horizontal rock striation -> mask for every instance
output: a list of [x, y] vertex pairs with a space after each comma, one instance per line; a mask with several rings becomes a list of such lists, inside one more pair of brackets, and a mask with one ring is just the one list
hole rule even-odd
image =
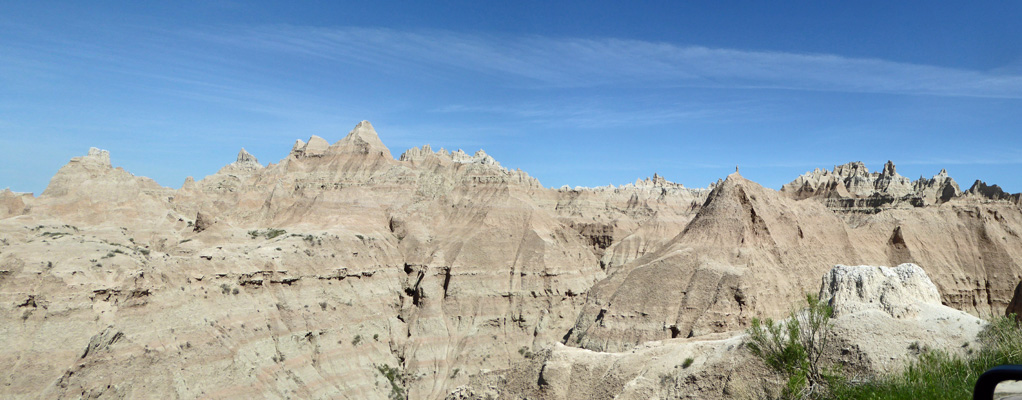
[[[778, 193], [734, 174], [706, 189], [690, 189], [658, 175], [617, 187], [547, 189], [523, 171], [507, 169], [486, 153], [412, 148], [396, 159], [365, 120], [335, 143], [316, 136], [297, 141], [284, 159], [265, 165], [245, 150], [216, 173], [172, 189], [112, 166], [108, 152], [94, 149], [62, 166], [41, 196], [0, 191], [0, 336], [9, 345], [0, 352], [0, 364], [12, 366], [0, 378], [2, 397], [265, 397], [440, 398], [517, 368], [542, 368], [541, 354], [553, 354], [547, 371], [533, 370], [524, 382], [588, 382], [597, 386], [540, 392], [560, 395], [611, 393], [642, 374], [614, 370], [614, 360], [641, 359], [607, 354], [662, 341], [690, 341], [683, 349], [654, 349], [642, 354], [669, 357], [708, 352], [696, 365], [723, 365], [733, 354], [716, 346], [733, 344], [728, 333], [745, 328], [752, 317], [783, 316], [835, 264], [895, 265], [912, 262], [924, 267], [943, 304], [980, 316], [1004, 312], [1022, 275], [1022, 213], [1016, 196], [979, 183], [963, 194], [945, 173], [911, 183], [889, 167], [871, 174], [859, 163], [805, 175]], [[727, 395], [727, 377], [716, 373], [694, 375], [701, 392], [687, 392], [687, 374], [669, 384], [680, 392]], [[573, 365], [592, 366], [587, 375]]]
[[833, 172], [820, 169], [804, 174], [781, 188], [781, 192], [795, 199], [813, 198], [822, 202], [829, 208], [836, 211], [871, 214], [890, 208], [919, 207], [942, 204], [963, 194], [958, 185], [943, 169], [936, 175], [929, 179], [920, 178], [914, 182], [896, 172], [895, 165], [889, 160], [885, 165], [883, 171], [870, 173], [862, 162], [854, 162], [834, 167]]

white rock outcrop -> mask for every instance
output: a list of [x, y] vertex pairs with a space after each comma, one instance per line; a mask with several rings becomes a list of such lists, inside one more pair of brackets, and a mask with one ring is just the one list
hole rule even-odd
[[881, 266], [855, 266], [837, 265], [824, 276], [820, 296], [821, 300], [828, 301], [834, 309], [835, 318], [868, 310], [881, 310], [895, 318], [902, 318], [915, 315], [920, 304], [941, 305], [939, 292], [927, 275], [917, 264], [906, 263], [893, 268]]
[[870, 373], [895, 373], [913, 360], [916, 353], [926, 347], [961, 354], [978, 347], [977, 336], [986, 323], [973, 315], [942, 305], [939, 292], [924, 270], [916, 264], [905, 263], [893, 268], [881, 266], [853, 266], [837, 265], [824, 276], [820, 291], [820, 299], [828, 302], [834, 308], [833, 331], [842, 355], [835, 355], [844, 363]]

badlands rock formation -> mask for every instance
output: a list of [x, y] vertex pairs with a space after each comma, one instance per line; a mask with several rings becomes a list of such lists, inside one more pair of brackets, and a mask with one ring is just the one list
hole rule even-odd
[[[737, 346], [732, 336], [756, 316], [782, 317], [834, 264], [921, 265], [935, 284], [942, 303], [974, 315], [1002, 314], [1022, 276], [1022, 217], [1017, 198], [981, 185], [963, 194], [945, 173], [919, 184], [897, 176], [893, 164], [877, 175], [855, 166], [806, 175], [777, 193], [735, 174], [707, 189], [688, 189], [658, 176], [619, 187], [547, 189], [523, 171], [506, 169], [486, 153], [413, 148], [396, 159], [365, 120], [334, 144], [320, 137], [296, 141], [288, 157], [266, 166], [242, 149], [233, 163], [200, 180], [189, 178], [176, 190], [112, 166], [108, 152], [93, 149], [60, 169], [40, 196], [0, 191], [0, 336], [8, 344], [0, 353], [0, 364], [13, 366], [0, 375], [1, 397], [185, 397], [438, 398], [470, 392], [489, 382], [539, 375], [544, 353], [566, 363], [545, 373], [551, 382], [565, 379], [565, 365], [588, 365], [583, 359], [615, 360], [616, 354], [671, 340], [686, 343], [685, 350], [641, 350], [669, 358], [689, 351], [699, 363], [726, 362], [732, 355], [706, 340]], [[708, 392], [723, 390], [709, 374], [701, 381]]]
[[[640, 399], [663, 398], [719, 399], [730, 398], [770, 398], [779, 395], [783, 383], [769, 371], [743, 345], [746, 335], [739, 333], [734, 335], [720, 334], [650, 341], [621, 352], [599, 352], [556, 344], [547, 353], [531, 354], [532, 362], [521, 364], [510, 373], [484, 375], [474, 379], [474, 386], [458, 388], [453, 398], [482, 398], [488, 395], [501, 398], [586, 399]], [[984, 324], [978, 317], [941, 305], [938, 291], [921, 267], [913, 264], [903, 264], [894, 268], [879, 266], [836, 266], [823, 275], [818, 295], [835, 309], [829, 340], [832, 345], [824, 355], [824, 364], [843, 369], [849, 376], [897, 372], [925, 345], [961, 355], [978, 345], [977, 336]]]
[[920, 178], [914, 182], [896, 172], [896, 166], [889, 160], [885, 165], [883, 171], [870, 173], [862, 162], [855, 162], [837, 166], [831, 171], [819, 169], [802, 175], [792, 182], [783, 186], [781, 191], [796, 199], [816, 198], [832, 209], [847, 212], [876, 213], [883, 209], [899, 207], [917, 207], [940, 204], [962, 195], [959, 185], [942, 170], [930, 179]]

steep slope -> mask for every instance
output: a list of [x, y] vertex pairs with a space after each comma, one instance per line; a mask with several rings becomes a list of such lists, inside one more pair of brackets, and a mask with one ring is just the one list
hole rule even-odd
[[[603, 352], [558, 345], [543, 353], [532, 355], [529, 363], [521, 364], [504, 374], [485, 374], [473, 380], [473, 386], [459, 388], [456, 398], [483, 398], [489, 396], [504, 398], [571, 399], [577, 398], [604, 399], [695, 398], [702, 399], [777, 398], [785, 383], [747, 350], [745, 332], [732, 332], [689, 338], [676, 338], [651, 341], [622, 352]], [[823, 357], [823, 365], [839, 365], [846, 374], [862, 377], [897, 372], [914, 359], [920, 345], [962, 356], [977, 345], [977, 335], [986, 323], [972, 315], [941, 305], [937, 289], [920, 267], [913, 264], [904, 264], [893, 268], [878, 266], [835, 266], [817, 280], [819, 297], [833, 306], [835, 313]]]
[[875, 209], [849, 224], [845, 209], [835, 215], [814, 198], [797, 201], [733, 174], [715, 188], [687, 228], [660, 250], [633, 261], [594, 286], [566, 343], [600, 351], [622, 351], [645, 341], [676, 337], [688, 337], [743, 328], [752, 316], [780, 316], [805, 293], [812, 282], [805, 279], [820, 274], [824, 266], [841, 263], [899, 264], [907, 262], [923, 264], [942, 294], [944, 304], [979, 315], [999, 314], [1010, 301], [1015, 284], [1022, 276], [1022, 236], [1022, 209], [1009, 201], [992, 201], [968, 196], [954, 198], [938, 206]]
[[[380, 398], [401, 394], [414, 398], [445, 398], [454, 388], [525, 365], [539, 369], [537, 355], [552, 350], [564, 357], [547, 375], [551, 381], [596, 382], [602, 374], [576, 374], [574, 364], [610, 371], [620, 357], [591, 351], [629, 351], [635, 344], [688, 340], [691, 345], [649, 353], [675, 356], [693, 349], [718, 349], [711, 342], [745, 327], [752, 316], [783, 316], [832, 264], [920, 264], [934, 281], [944, 304], [978, 315], [1003, 312], [1022, 273], [1022, 211], [1015, 196], [979, 182], [963, 194], [943, 171], [932, 179], [910, 182], [896, 173], [892, 163], [876, 174], [855, 163], [798, 178], [798, 189], [769, 190], [734, 173], [710, 189], [690, 189], [657, 176], [618, 187], [545, 189], [525, 172], [505, 168], [486, 153], [412, 148], [395, 160], [370, 123], [363, 121], [335, 144], [316, 136], [296, 142], [285, 159], [265, 166], [243, 148], [232, 163], [198, 181], [189, 177], [176, 191], [112, 166], [108, 153], [94, 149], [64, 165], [41, 196], [0, 191], [0, 336], [10, 345], [0, 352], [0, 363], [14, 367], [0, 377], [0, 393], [7, 397], [173, 396], [190, 398], [311, 397]], [[719, 393], [720, 374], [708, 374], [702, 393]], [[617, 389], [579, 388], [557, 393], [610, 393]]]
[[5, 376], [7, 394], [47, 393], [54, 396], [137, 395], [143, 390], [188, 397], [287, 396], [315, 397], [340, 394], [354, 398], [386, 397], [392, 390], [381, 369], [394, 368], [397, 385], [416, 398], [438, 398], [479, 371], [505, 368], [522, 355], [518, 350], [543, 347], [560, 340], [574, 322], [585, 291], [603, 276], [596, 248], [574, 226], [561, 220], [556, 209], [558, 195], [521, 171], [506, 170], [488, 155], [415, 149], [395, 161], [368, 122], [362, 122], [337, 144], [316, 137], [297, 143], [285, 160], [266, 166], [242, 149], [234, 163], [199, 181], [189, 179], [176, 191], [111, 167], [107, 153], [95, 151], [68, 164], [27, 214], [1, 220], [2, 233], [4, 327], [1, 335], [17, 345], [0, 357], [34, 372]]
[[735, 174], [729, 176], [711, 192], [698, 213], [683, 231], [661, 249], [634, 261], [593, 287], [568, 341], [589, 349], [605, 351], [622, 351], [644, 341], [678, 337], [690, 337], [742, 328], [751, 317], [758, 315], [776, 315], [784, 312], [791, 302], [763, 301], [767, 299], [796, 299], [810, 287], [827, 266], [838, 260], [859, 260], [841, 220], [822, 206], [798, 203]]

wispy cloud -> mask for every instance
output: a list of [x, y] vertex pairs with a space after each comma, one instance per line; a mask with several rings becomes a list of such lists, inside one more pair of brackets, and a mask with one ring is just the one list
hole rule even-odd
[[700, 120], [707, 121], [727, 114], [730, 118], [749, 113], [750, 109], [733, 104], [649, 104], [640, 106], [616, 104], [609, 100], [586, 101], [577, 99], [571, 99], [567, 101], [549, 101], [499, 105], [449, 105], [437, 108], [432, 112], [458, 114], [462, 113], [507, 115], [517, 119], [555, 127], [597, 128], [631, 126], [646, 126], [675, 123], [683, 121]]
[[316, 28], [288, 26], [252, 27], [188, 33], [191, 37], [227, 45], [327, 59], [340, 62], [368, 65], [396, 72], [436, 73], [444, 71], [466, 71], [506, 78], [519, 78], [519, 84], [553, 87], [583, 87], [613, 85], [655, 85], [659, 87], [704, 87], [796, 90], [1001, 98], [1022, 98], [1022, 76], [1004, 71], [978, 71], [827, 54], [811, 54], [714, 48], [635, 40], [486, 35], [435, 31], [410, 32], [387, 29], [351, 28]]

